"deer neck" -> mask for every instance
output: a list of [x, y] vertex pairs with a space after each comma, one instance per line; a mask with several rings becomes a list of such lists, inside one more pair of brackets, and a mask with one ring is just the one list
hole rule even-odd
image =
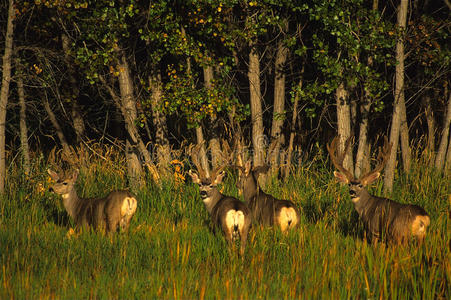
[[366, 188], [362, 188], [355, 196], [351, 196], [351, 200], [354, 204], [355, 209], [359, 215], [363, 215], [362, 214], [368, 205], [371, 201], [372, 196], [371, 196]]
[[69, 215], [73, 218], [75, 218], [76, 212], [76, 211], [78, 204], [81, 200], [78, 196], [75, 190], [75, 188], [73, 188], [69, 193], [65, 194], [62, 195], [63, 200], [63, 204], [65, 208]]
[[252, 175], [248, 177], [244, 183], [243, 193], [244, 199], [247, 203], [248, 202], [258, 194], [259, 187], [258, 186], [256, 179], [253, 174]]
[[202, 197], [203, 202], [210, 215], [214, 207], [220, 200], [223, 196], [219, 191], [217, 188], [213, 188], [206, 196], [207, 197]]

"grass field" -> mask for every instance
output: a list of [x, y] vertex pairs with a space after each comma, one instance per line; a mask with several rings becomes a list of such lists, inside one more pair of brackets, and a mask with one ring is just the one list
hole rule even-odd
[[[289, 198], [299, 205], [302, 216], [300, 228], [286, 235], [274, 229], [254, 227], [251, 231], [244, 259], [229, 250], [223, 237], [212, 233], [209, 228], [209, 219], [196, 186], [190, 182], [180, 184], [168, 179], [160, 188], [147, 183], [137, 192], [139, 207], [128, 233], [116, 234], [111, 237], [88, 231], [67, 239], [66, 233], [73, 224], [68, 218], [59, 197], [47, 192], [50, 182], [49, 177], [45, 171], [48, 166], [43, 157], [35, 157], [33, 164], [33, 177], [27, 177], [20, 166], [10, 163], [6, 195], [0, 202], [0, 299], [17, 298], [156, 298], [182, 299], [197, 298], [255, 299], [262, 298], [285, 299], [301, 298], [314, 299], [388, 299], [450, 299], [451, 260], [450, 251], [450, 175], [438, 173], [421, 161], [415, 163], [409, 176], [396, 176], [394, 192], [390, 198], [403, 203], [413, 203], [423, 206], [432, 218], [425, 244], [421, 246], [391, 247], [368, 245], [363, 238], [363, 227], [354, 211], [346, 189], [333, 179], [331, 166], [319, 156], [313, 163], [301, 167], [286, 182], [272, 181], [266, 190], [280, 198]], [[125, 188], [124, 162], [117, 158], [109, 162], [93, 158], [89, 166], [81, 168], [77, 186], [80, 196], [103, 196], [108, 189]], [[230, 172], [223, 187], [224, 193], [237, 196], [234, 174]], [[371, 190], [375, 194], [382, 195], [382, 184], [380, 180]]]

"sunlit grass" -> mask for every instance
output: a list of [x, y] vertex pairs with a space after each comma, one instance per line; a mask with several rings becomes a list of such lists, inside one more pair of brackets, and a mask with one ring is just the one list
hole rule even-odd
[[[160, 188], [148, 182], [135, 192], [139, 200], [139, 206], [129, 232], [110, 236], [88, 231], [69, 238], [65, 235], [73, 224], [66, 214], [59, 197], [47, 192], [50, 182], [46, 170], [50, 165], [40, 156], [35, 156], [32, 175], [23, 174], [17, 162], [12, 162], [9, 169], [7, 193], [0, 203], [0, 298], [162, 298], [179, 299], [242, 298], [246, 299], [265, 298], [319, 298], [323, 299], [352, 298], [407, 298], [450, 299], [449, 284], [451, 277], [449, 205], [450, 185], [449, 178], [418, 162], [413, 165], [411, 175], [397, 175], [392, 199], [404, 203], [413, 203], [423, 206], [433, 219], [424, 245], [393, 248], [382, 245], [371, 246], [363, 238], [363, 227], [356, 216], [345, 187], [338, 185], [323, 158], [317, 158], [316, 162], [298, 167], [296, 173], [285, 182], [272, 178], [265, 190], [281, 198], [292, 199], [301, 209], [301, 224], [296, 230], [285, 235], [278, 230], [253, 226], [244, 258], [229, 250], [223, 237], [212, 233], [208, 215], [199, 196], [197, 187], [189, 182], [181, 184], [169, 178]], [[126, 188], [125, 163], [115, 150], [107, 149], [96, 149], [100, 155], [85, 154], [84, 163], [79, 165], [80, 173], [77, 189], [82, 196], [102, 196], [110, 189]], [[225, 194], [238, 196], [233, 171], [222, 188]], [[370, 189], [374, 194], [383, 195], [381, 180]]]

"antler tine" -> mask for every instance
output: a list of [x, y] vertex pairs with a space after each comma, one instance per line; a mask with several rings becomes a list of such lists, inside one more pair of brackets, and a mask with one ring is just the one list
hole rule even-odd
[[336, 152], [339, 152], [337, 143], [339, 139], [339, 136], [336, 136], [332, 141], [331, 145], [327, 144], [326, 146], [328, 150], [331, 160], [334, 166], [350, 180], [351, 180], [355, 179], [351, 172], [343, 167], [343, 161], [348, 151], [350, 145], [351, 137], [348, 138], [345, 143], [345, 148], [343, 152], [336, 155]]
[[384, 139], [384, 143], [383, 147], [379, 149], [379, 151], [377, 159], [378, 163], [376, 167], [371, 171], [361, 176], [362, 179], [368, 176], [378, 172], [381, 172], [385, 165], [390, 155], [392, 145], [393, 144], [388, 142], [388, 139], [385, 135]]
[[227, 141], [223, 139], [222, 144], [222, 151], [221, 153], [223, 161], [221, 165], [214, 170], [212, 172], [211, 177], [212, 179], [216, 177], [218, 173], [222, 171], [226, 166], [228, 166], [233, 159], [233, 153], [235, 153], [236, 149], [236, 145], [234, 145], [233, 150], [230, 147]]
[[242, 150], [243, 150], [241, 142], [239, 138], [235, 137], [234, 142], [234, 149], [236, 150], [237, 162], [236, 166], [240, 168], [244, 167], [244, 163], [243, 161], [244, 159]]
[[188, 154], [190, 155], [193, 162], [201, 178], [206, 178], [206, 173], [201, 164], [199, 160], [198, 154], [201, 146], [201, 144], [199, 144], [195, 145], [191, 144], [188, 149]]

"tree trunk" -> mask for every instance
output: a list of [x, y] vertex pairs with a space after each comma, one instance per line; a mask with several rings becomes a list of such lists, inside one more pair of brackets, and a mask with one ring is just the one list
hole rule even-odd
[[[126, 121], [125, 125], [127, 133], [134, 132], [136, 128], [135, 126], [137, 118], [137, 113], [136, 104], [133, 93], [133, 83], [131, 79], [129, 67], [124, 54], [122, 54], [118, 65], [119, 75], [119, 85], [121, 97], [120, 96], [123, 116]], [[128, 174], [131, 182], [134, 187], [137, 187], [139, 182], [143, 179], [143, 172], [138, 155], [138, 138], [137, 134], [129, 134], [126, 139], [126, 151]]]
[[[340, 151], [344, 150], [345, 143], [348, 138], [351, 137], [351, 116], [350, 105], [348, 97], [348, 93], [342, 82], [338, 87], [336, 91], [337, 118], [338, 135], [340, 136], [339, 145]], [[353, 163], [352, 150], [346, 155], [344, 160], [343, 165], [346, 169], [351, 171], [354, 170]]]
[[251, 119], [252, 125], [252, 139], [254, 159], [254, 166], [260, 166], [264, 164], [264, 153], [266, 144], [266, 140], [264, 134], [263, 122], [262, 101], [260, 77], [259, 55], [258, 55], [255, 42], [250, 42], [249, 66], [248, 73], [250, 92]]
[[71, 114], [73, 125], [77, 138], [77, 142], [80, 143], [85, 135], [85, 125], [83, 120], [83, 116], [78, 102], [79, 94], [79, 90], [76, 78], [75, 76], [74, 63], [69, 55], [70, 51], [69, 38], [63, 33], [61, 36], [62, 41], [62, 45], [64, 53], [65, 62], [68, 68], [69, 80], [71, 85], [71, 89], [72, 93], [70, 98], [71, 100]]
[[274, 92], [274, 101], [273, 116], [271, 132], [271, 143], [276, 143], [269, 147], [272, 153], [268, 153], [271, 169], [271, 174], [274, 175], [278, 172], [280, 162], [279, 159], [279, 154], [282, 142], [280, 138], [285, 117], [285, 82], [286, 78], [285, 71], [285, 65], [289, 52], [282, 41], [279, 41], [275, 61], [275, 69]]
[[292, 156], [293, 150], [294, 136], [295, 138], [296, 121], [298, 112], [297, 112], [299, 100], [300, 98], [300, 91], [302, 90], [303, 80], [304, 65], [303, 64], [300, 77], [298, 85], [298, 89], [295, 96], [294, 101], [292, 117], [290, 127], [290, 136], [288, 146], [286, 161], [286, 165], [285, 170], [284, 177], [287, 178], [290, 172], [291, 168]]
[[[361, 119], [359, 131], [359, 141], [358, 148], [356, 156], [355, 169], [355, 175], [357, 179], [365, 172], [369, 171], [370, 161], [371, 157], [370, 156], [368, 138], [369, 116], [372, 101], [370, 92], [367, 86], [366, 88], [365, 86], [363, 102], [360, 106], [360, 111]], [[373, 4], [372, 8], [374, 12], [378, 10], [378, 0], [373, 0]], [[367, 61], [369, 68], [373, 67], [373, 57], [368, 57]]]
[[[162, 94], [162, 84], [161, 75], [158, 70], [154, 69], [152, 74], [149, 78], [149, 84], [151, 91], [151, 95], [152, 119], [155, 130], [155, 149], [157, 156], [158, 165], [160, 170], [164, 173], [168, 173], [171, 158], [169, 141], [168, 138], [168, 130], [166, 121], [166, 117], [160, 110], [160, 106]], [[167, 174], [163, 174], [166, 176]]]
[[75, 162], [73, 155], [63, 131], [53, 111], [50, 106], [47, 96], [47, 93], [45, 93], [45, 97], [43, 100], [44, 107], [55, 130], [62, 147], [64, 156], [67, 161], [72, 164], [76, 163]]
[[405, 173], [409, 173], [410, 169], [411, 161], [411, 151], [409, 143], [409, 132], [406, 114], [406, 107], [404, 97], [404, 95], [401, 100], [400, 107], [401, 118], [400, 121], [400, 137], [402, 154], [403, 168]]
[[6, 127], [6, 118], [7, 106], [9, 91], [9, 86], [11, 78], [11, 71], [13, 43], [13, 39], [14, 29], [13, 20], [15, 17], [14, 2], [13, 0], [9, 0], [8, 17], [5, 38], [5, 48], [2, 65], [2, 83], [0, 93], [0, 195], [4, 194], [5, 189], [6, 171], [6, 139], [5, 135]]
[[[211, 152], [212, 164], [213, 169], [215, 169], [222, 163], [221, 156], [221, 150], [219, 141], [218, 136], [218, 123], [216, 117], [211, 117], [211, 127], [212, 137], [209, 142], [209, 147]], [[212, 87], [212, 82], [214, 77], [213, 70], [212, 66], [206, 66], [203, 68], [204, 80], [204, 85], [207, 90], [210, 90]]]
[[431, 100], [431, 96], [427, 93], [423, 98], [425, 113], [425, 115], [427, 123], [428, 131], [427, 144], [427, 148], [426, 148], [429, 158], [433, 158], [432, 154], [434, 153], [435, 149], [435, 121], [434, 112], [432, 108]]
[[360, 109], [361, 115], [361, 119], [359, 133], [359, 143], [356, 158], [355, 175], [357, 179], [366, 171], [370, 171], [363, 168], [367, 163], [364, 161], [369, 161], [370, 158], [368, 153], [366, 151], [368, 147], [368, 126], [369, 122], [368, 121], [369, 111], [371, 106], [371, 102], [369, 98], [369, 94], [366, 90], [365, 94], [364, 103], [361, 104]]
[[[394, 174], [396, 166], [396, 159], [399, 139], [401, 122], [402, 106], [403, 104], [405, 108], [404, 97], [404, 44], [403, 39], [400, 38], [397, 42], [396, 49], [396, 56], [397, 62], [395, 73], [395, 78], [396, 82], [395, 87], [395, 97], [390, 135], [390, 142], [392, 145], [390, 156], [385, 169], [384, 188], [386, 193], [390, 194], [393, 189]], [[403, 30], [405, 30], [407, 17], [408, 0], [402, 0], [398, 9], [398, 26]]]
[[[444, 119], [441, 137], [440, 143], [435, 162], [435, 167], [440, 170], [442, 170], [445, 163], [445, 157], [447, 150], [447, 146], [449, 142], [449, 133], [451, 122], [451, 93], [449, 93], [448, 99], [448, 103]], [[449, 150], [448, 148], [448, 152], [449, 154]]]
[[[23, 80], [23, 76], [22, 72], [18, 72], [17, 81], [18, 95], [19, 99], [20, 113], [20, 118], [19, 122], [20, 128], [20, 134], [21, 150], [23, 158], [23, 164], [24, 170], [27, 175], [30, 175], [31, 168], [30, 167], [30, 157], [28, 139], [28, 131], [26, 121], [26, 104], [24, 87]], [[19, 64], [15, 67], [19, 68]]]

